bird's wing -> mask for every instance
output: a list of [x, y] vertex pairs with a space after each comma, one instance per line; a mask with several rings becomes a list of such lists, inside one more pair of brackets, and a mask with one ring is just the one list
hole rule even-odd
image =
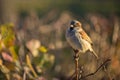
[[92, 45], [93, 45], [93, 43], [89, 36], [86, 34], [84, 30], [79, 32], [80, 33], [82, 38], [87, 41]]

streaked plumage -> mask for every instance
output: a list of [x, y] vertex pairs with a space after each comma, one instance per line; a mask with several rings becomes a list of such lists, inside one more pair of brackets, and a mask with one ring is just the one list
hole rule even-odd
[[67, 29], [66, 34], [66, 38], [71, 47], [75, 50], [77, 50], [81, 53], [85, 53], [86, 51], [90, 51], [94, 54], [97, 59], [99, 57], [97, 55], [92, 48], [92, 40], [90, 38], [82, 28], [81, 23], [79, 21], [75, 20], [73, 20], [72, 22], [71, 20], [70, 27]]

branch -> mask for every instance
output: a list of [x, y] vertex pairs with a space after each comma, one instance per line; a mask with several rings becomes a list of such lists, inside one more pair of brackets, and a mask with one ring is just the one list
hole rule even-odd
[[111, 59], [107, 59], [104, 63], [99, 66], [96, 71], [87, 75], [80, 78], [81, 79], [83, 79], [93, 75], [97, 73], [107, 62], [111, 61]]

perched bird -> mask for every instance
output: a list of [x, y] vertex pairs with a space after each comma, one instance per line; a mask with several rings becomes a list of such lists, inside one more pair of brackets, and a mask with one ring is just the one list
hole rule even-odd
[[92, 47], [93, 44], [90, 38], [83, 29], [82, 26], [82, 25], [79, 21], [75, 20], [73, 20], [72, 22], [71, 20], [70, 26], [67, 30], [66, 33], [66, 37], [67, 41], [73, 49], [74, 51], [80, 53], [84, 53], [88, 51], [89, 51], [94, 54], [94, 55], [98, 60], [98, 56], [95, 52]]

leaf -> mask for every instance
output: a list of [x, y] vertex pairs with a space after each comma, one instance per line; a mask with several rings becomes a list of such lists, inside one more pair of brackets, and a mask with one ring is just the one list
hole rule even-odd
[[15, 37], [13, 27], [12, 26], [14, 25], [10, 24], [4, 24], [3, 26], [2, 24], [0, 28], [2, 39], [6, 47], [8, 47], [14, 44]]
[[10, 46], [9, 51], [10, 49], [11, 56], [12, 54], [13, 60], [14, 62], [18, 60], [18, 54], [17, 56], [18, 51], [18, 47], [16, 46]]
[[0, 43], [0, 49], [1, 51], [4, 47], [5, 48], [4, 42], [1, 40]]
[[0, 67], [3, 63], [2, 59], [1, 58], [0, 61]]
[[13, 60], [12, 56], [11, 56], [6, 52], [2, 52], [2, 56], [4, 60], [11, 62], [13, 62]]
[[38, 76], [33, 67], [31, 63], [31, 61], [29, 55], [27, 53], [26, 58], [26, 60], [27, 64], [35, 77], [39, 77]]
[[0, 68], [2, 72], [6, 74], [10, 72], [10, 71], [6, 66], [2, 65], [1, 64]]

